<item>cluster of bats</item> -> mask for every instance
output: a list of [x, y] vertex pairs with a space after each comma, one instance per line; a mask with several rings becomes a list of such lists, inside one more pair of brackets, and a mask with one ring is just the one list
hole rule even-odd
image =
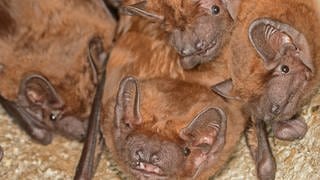
[[[43, 144], [50, 144], [55, 133], [60, 133], [70, 138], [84, 141], [84, 148], [76, 172], [75, 179], [91, 179], [100, 155], [106, 146], [122, 170], [135, 179], [206, 179], [220, 171], [228, 160], [243, 134], [256, 166], [258, 178], [262, 180], [275, 179], [276, 165], [268, 140], [269, 133], [281, 140], [291, 141], [303, 138], [308, 129], [304, 120], [299, 114], [302, 106], [308, 102], [317, 89], [320, 82], [318, 71], [320, 64], [320, 37], [317, 32], [320, 28], [320, 21], [317, 16], [316, 1], [292, 0], [142, 0], [80, 0], [43, 2], [39, 0], [27, 0], [22, 3], [17, 0], [3, 0], [0, 4], [0, 104], [32, 138]], [[63, 14], [62, 8], [74, 7], [74, 13]], [[112, 6], [112, 14], [106, 5]]]

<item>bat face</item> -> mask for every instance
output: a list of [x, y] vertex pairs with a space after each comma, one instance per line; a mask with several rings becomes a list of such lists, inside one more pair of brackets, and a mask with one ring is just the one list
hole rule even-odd
[[195, 1], [191, 0], [178, 0], [168, 1], [150, 0], [148, 1], [141, 1], [144, 3], [138, 3], [127, 7], [128, 14], [137, 14], [157, 21], [161, 23], [162, 27], [169, 35], [169, 42], [181, 56], [180, 63], [184, 69], [191, 69], [198, 65], [212, 60], [219, 55], [219, 53], [230, 35], [231, 31], [238, 9], [241, 0], [199, 0]]
[[297, 113], [299, 102], [302, 96], [311, 75], [311, 70], [303, 64], [295, 54], [295, 50], [288, 50], [288, 52], [281, 58], [280, 63], [274, 70], [271, 75], [266, 86], [266, 90], [262, 97], [262, 105], [260, 106], [267, 108], [265, 111], [269, 115], [267, 115], [266, 119], [278, 117], [280, 119], [289, 119]]
[[47, 144], [51, 143], [52, 139], [52, 131], [56, 129], [64, 134], [68, 137], [73, 138], [80, 140], [85, 137], [86, 128], [85, 124], [77, 118], [73, 116], [64, 115], [64, 103], [54, 88], [48, 80], [44, 77], [40, 75], [36, 74], [32, 74], [25, 77], [22, 81], [20, 85], [19, 94], [17, 100], [13, 102], [7, 100], [1, 96], [0, 98], [0, 102], [3, 106], [13, 118], [16, 118], [20, 124], [24, 127], [31, 136], [43, 144]]
[[125, 161], [128, 165], [129, 170], [133, 175], [139, 179], [147, 178], [154, 179], [165, 179], [174, 175], [181, 170], [181, 166], [182, 166], [185, 160], [187, 153], [183, 154], [183, 149], [175, 143], [161, 138], [151, 133], [141, 132], [137, 131], [129, 134], [124, 138], [125, 140], [118, 144], [117, 149], [121, 152], [120, 156], [125, 159]]
[[[218, 161], [220, 153], [225, 145], [226, 119], [227, 120], [225, 112], [217, 106], [214, 106], [210, 100], [198, 107], [190, 107], [191, 103], [194, 104], [194, 100], [190, 101], [183, 96], [179, 95], [181, 88], [176, 86], [172, 82], [160, 81], [157, 85], [153, 83], [143, 83], [141, 90], [137, 81], [132, 77], [128, 77], [121, 82], [116, 102], [113, 135], [113, 141], [115, 149], [115, 155], [119, 160], [125, 170], [134, 177], [140, 179], [161, 179], [184, 178], [193, 178], [199, 176], [203, 171], [207, 170]], [[181, 110], [182, 105], [184, 110], [189, 111], [184, 113]], [[189, 108], [193, 109], [197, 113], [191, 112]], [[160, 98], [164, 102], [159, 104]], [[202, 94], [200, 99], [206, 96]], [[151, 102], [151, 104], [144, 104], [147, 102]], [[193, 92], [191, 89], [188, 94]], [[208, 91], [210, 97], [212, 94]], [[159, 92], [155, 91], [160, 88]], [[180, 101], [188, 101], [184, 103]], [[159, 96], [154, 94], [160, 94]]]
[[237, 1], [205, 0], [199, 0], [196, 4], [190, 5], [190, 8], [186, 8], [189, 13], [177, 20], [179, 21], [183, 21], [184, 18], [186, 22], [182, 23], [176, 22], [172, 24], [173, 28], [171, 35], [171, 44], [181, 56], [180, 63], [184, 69], [191, 69], [198, 65], [212, 60], [218, 56], [227, 39], [230, 34], [231, 29], [234, 22], [234, 17], [230, 14], [234, 14], [237, 8]]

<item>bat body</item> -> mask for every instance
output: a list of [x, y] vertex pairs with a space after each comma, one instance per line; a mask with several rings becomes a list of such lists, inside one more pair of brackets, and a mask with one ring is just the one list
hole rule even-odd
[[[234, 30], [230, 45], [232, 52], [232, 56], [230, 66], [231, 77], [235, 92], [242, 99], [248, 102], [246, 106], [253, 122], [253, 129], [247, 130], [247, 139], [252, 155], [256, 161], [258, 170], [258, 176], [262, 179], [273, 179], [275, 172], [275, 166], [273, 158], [265, 136], [257, 136], [256, 132], [257, 124], [265, 123], [270, 124], [275, 137], [280, 139], [292, 141], [303, 137], [307, 131], [307, 127], [303, 119], [298, 115], [303, 104], [307, 103], [318, 88], [319, 82], [318, 68], [320, 61], [318, 51], [319, 47], [317, 31], [320, 26], [315, 1], [304, 1], [296, 0], [292, 1], [280, 0], [275, 1], [246, 1], [241, 4], [238, 19], [238, 23]], [[263, 143], [259, 143], [262, 139]]]
[[50, 143], [52, 139], [52, 132], [57, 131], [69, 137], [81, 140], [85, 137], [86, 127], [94, 92], [97, 84], [94, 69], [87, 59], [89, 41], [99, 35], [103, 40], [107, 49], [111, 45], [115, 29], [115, 21], [99, 1], [46, 1], [28, 0], [23, 2], [17, 1], [3, 1], [0, 5], [1, 20], [0, 51], [1, 56], [0, 85], [1, 103], [4, 107], [26, 130], [30, 135], [41, 143], [46, 144]]

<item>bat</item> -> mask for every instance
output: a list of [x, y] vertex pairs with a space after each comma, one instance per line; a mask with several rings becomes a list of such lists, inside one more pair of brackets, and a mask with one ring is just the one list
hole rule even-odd
[[[274, 179], [276, 167], [272, 153], [268, 145], [266, 137], [259, 135], [257, 128], [263, 129], [264, 123], [271, 125], [274, 136], [277, 138], [290, 141], [302, 138], [307, 131], [307, 126], [303, 119], [299, 115], [302, 105], [308, 102], [318, 87], [319, 77], [316, 70], [318, 66], [319, 58], [315, 50], [319, 48], [318, 42], [313, 39], [317, 37], [316, 29], [319, 29], [319, 21], [316, 13], [314, 2], [311, 1], [307, 2], [296, 0], [294, 1], [259, 1], [259, 3], [248, 1], [241, 3], [238, 18], [239, 25], [234, 29], [232, 38], [230, 44], [232, 50], [230, 67], [231, 77], [232, 81], [226, 81], [223, 87], [229, 87], [233, 86], [233, 90], [225, 93], [227, 96], [236, 95], [241, 99], [247, 101], [246, 108], [247, 113], [251, 116], [252, 125], [247, 132], [247, 141], [253, 157], [256, 161], [258, 175], [260, 179]], [[302, 16], [299, 12], [305, 12]], [[219, 94], [225, 94], [222, 90]]]
[[120, 83], [117, 96], [110, 99], [104, 105], [103, 111], [102, 128], [106, 143], [113, 156], [120, 166], [122, 170], [135, 179], [162, 179], [207, 178], [218, 172], [228, 160], [241, 136], [246, 124], [246, 120], [242, 114], [239, 101], [232, 100], [228, 103], [221, 97], [213, 93], [206, 87], [177, 80], [159, 78], [143, 80], [139, 80], [132, 76], [127, 76]]
[[[50, 144], [54, 133], [58, 132], [72, 139], [83, 140], [86, 135], [87, 121], [91, 110], [90, 105], [94, 99], [90, 96], [94, 93], [97, 83], [97, 73], [91, 59], [87, 60], [87, 54], [93, 56], [93, 51], [102, 51], [99, 43], [95, 39], [99, 34], [107, 49], [111, 46], [116, 26], [115, 21], [102, 5], [102, 1], [84, 1], [68, 3], [64, 1], [55, 2], [27, 1], [21, 3], [14, 1], [2, 1], [0, 8], [0, 13], [5, 14], [1, 19], [0, 23], [11, 28], [1, 30], [0, 44], [1, 48], [0, 53], [2, 57], [0, 61], [1, 68], [0, 73], [1, 84], [0, 91], [0, 102], [4, 108], [26, 131], [32, 138], [43, 144]], [[44, 28], [44, 24], [49, 27]], [[30, 16], [34, 18], [25, 18]], [[55, 18], [51, 18], [54, 14]]]

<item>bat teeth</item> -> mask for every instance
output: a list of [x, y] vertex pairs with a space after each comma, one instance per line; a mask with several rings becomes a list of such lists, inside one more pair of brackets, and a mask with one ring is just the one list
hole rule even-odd
[[278, 115], [280, 112], [280, 105], [276, 104], [274, 104], [273, 106], [272, 104], [271, 112], [276, 115]]

